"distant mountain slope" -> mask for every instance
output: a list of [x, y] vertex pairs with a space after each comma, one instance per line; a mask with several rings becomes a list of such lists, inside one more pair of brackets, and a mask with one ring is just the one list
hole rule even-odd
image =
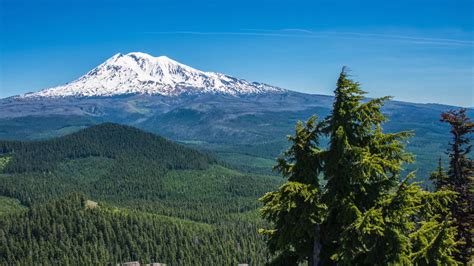
[[71, 96], [78, 97], [111, 96], [134, 94], [140, 94], [174, 96], [185, 94], [200, 94], [205, 93], [235, 95], [284, 92], [286, 90], [261, 83], [253, 83], [223, 74], [198, 70], [175, 61], [165, 56], [156, 57], [143, 53], [136, 52], [127, 54], [116, 54], [105, 62], [78, 79], [65, 85], [43, 90], [25, 95], [26, 98], [37, 97], [66, 97]]
[[[296, 120], [303, 120], [314, 114], [322, 118], [326, 116], [330, 110], [333, 97], [290, 92], [278, 94], [264, 94], [235, 97], [227, 95], [182, 95], [178, 97], [171, 97], [156, 95], [130, 95], [117, 97], [53, 98], [6, 99], [0, 100], [0, 139], [45, 139], [70, 133], [85, 127], [106, 121], [131, 125], [198, 148], [223, 153], [229, 163], [238, 165], [243, 170], [256, 169], [255, 164], [248, 168], [238, 160], [243, 156], [255, 156], [274, 161], [275, 157], [287, 146], [286, 135], [292, 133]], [[439, 121], [441, 112], [458, 107], [433, 104], [420, 104], [391, 101], [384, 106], [383, 111], [390, 119], [384, 128], [389, 131], [412, 130], [416, 135], [409, 140], [408, 149], [417, 155], [417, 163], [406, 167], [408, 171], [418, 169], [418, 177], [424, 180], [435, 167], [439, 157], [445, 157], [444, 151], [449, 140], [449, 128]], [[269, 173], [271, 169], [266, 162], [257, 172], [261, 173]], [[474, 117], [474, 110], [468, 109], [468, 114]]]

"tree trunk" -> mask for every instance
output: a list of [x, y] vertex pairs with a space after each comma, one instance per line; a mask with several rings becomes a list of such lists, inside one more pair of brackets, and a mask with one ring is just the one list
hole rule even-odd
[[309, 261], [309, 266], [318, 266], [320, 259], [321, 244], [320, 241], [320, 226], [319, 224], [315, 226], [315, 235], [314, 239], [313, 246], [312, 254]]

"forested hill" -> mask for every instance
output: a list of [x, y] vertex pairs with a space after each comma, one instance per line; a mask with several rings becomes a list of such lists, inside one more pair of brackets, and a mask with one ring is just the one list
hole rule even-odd
[[133, 127], [110, 123], [105, 123], [84, 129], [72, 134], [57, 138], [41, 141], [0, 141], [0, 153], [4, 156], [8, 156], [8, 161], [3, 169], [5, 173], [40, 172], [51, 171], [61, 162], [68, 160], [94, 156], [115, 159], [120, 162], [150, 164], [159, 169], [204, 169], [216, 161], [212, 157], [195, 150], [187, 148], [156, 135], [142, 131]]
[[0, 195], [17, 199], [24, 205], [28, 206], [63, 197], [76, 192], [81, 192], [95, 200], [102, 201], [125, 207], [134, 208], [161, 214], [200, 221], [214, 222], [229, 214], [250, 211], [256, 209], [256, 199], [270, 187], [278, 186], [279, 178], [273, 177], [245, 174], [226, 168], [218, 163], [213, 156], [172, 142], [153, 134], [129, 126], [107, 123], [84, 129], [72, 134], [48, 140], [36, 141], [0, 141]]
[[[63, 137], [42, 141], [0, 141], [0, 265], [49, 264], [112, 265], [126, 261], [163, 262], [169, 265], [235, 265], [240, 262], [246, 262], [252, 265], [263, 265], [269, 256], [262, 237], [256, 233], [263, 223], [258, 217], [258, 197], [270, 189], [276, 189], [281, 181], [279, 177], [244, 173], [224, 167], [211, 156], [134, 128], [115, 124], [100, 124]], [[98, 203], [97, 208], [85, 208], [84, 203], [87, 199]]]

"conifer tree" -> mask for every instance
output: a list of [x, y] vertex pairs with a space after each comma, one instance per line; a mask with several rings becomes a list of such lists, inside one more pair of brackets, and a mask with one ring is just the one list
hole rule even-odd
[[330, 137], [330, 143], [324, 159], [324, 173], [327, 183], [323, 202], [328, 206], [328, 214], [323, 225], [323, 262], [338, 264], [373, 265], [410, 264], [429, 265], [433, 264], [456, 263], [451, 254], [456, 251], [455, 230], [451, 223], [446, 207], [454, 199], [454, 193], [448, 190], [432, 193], [422, 190], [418, 183], [409, 182], [414, 178], [413, 172], [400, 182], [403, 164], [413, 162], [412, 156], [405, 151], [404, 140], [412, 134], [410, 132], [384, 133], [381, 127], [386, 120], [380, 109], [387, 97], [370, 100], [364, 98], [364, 92], [359, 88], [359, 84], [347, 78], [344, 68], [337, 83], [333, 111], [328, 119], [326, 131]]
[[446, 112], [441, 115], [441, 121], [449, 123], [451, 127], [452, 141], [448, 150], [448, 154], [450, 159], [449, 164], [447, 183], [454, 191], [458, 193], [458, 200], [453, 204], [451, 204], [451, 210], [458, 232], [457, 239], [463, 243], [460, 248], [460, 252], [457, 257], [462, 262], [467, 263], [471, 260], [473, 256], [472, 252], [473, 246], [474, 204], [474, 161], [468, 157], [471, 151], [472, 147], [470, 143], [470, 136], [474, 131], [474, 124], [467, 115], [465, 109], [459, 110], [453, 110]]
[[262, 216], [274, 224], [274, 229], [261, 229], [260, 233], [268, 236], [268, 246], [271, 252], [279, 254], [273, 262], [273, 265], [296, 265], [301, 262], [308, 261], [310, 265], [318, 265], [320, 244], [319, 237], [320, 232], [319, 227], [324, 216], [325, 206], [320, 203], [321, 190], [318, 178], [322, 168], [321, 155], [322, 151], [318, 148], [321, 123], [316, 124], [316, 117], [312, 116], [304, 125], [300, 120], [296, 126], [295, 136], [287, 136], [292, 145], [279, 159], [275, 169], [289, 180], [276, 191], [267, 193], [260, 200], [265, 204], [261, 210]]
[[431, 173], [429, 179], [432, 181], [436, 191], [440, 191], [439, 190], [448, 188], [449, 183], [448, 182], [448, 176], [442, 165], [442, 161], [439, 157], [438, 164], [438, 165], [435, 171]]
[[404, 151], [403, 139], [409, 136], [410, 132], [388, 133], [382, 133], [382, 124], [386, 119], [380, 110], [383, 104], [389, 97], [380, 98], [367, 101], [364, 96], [365, 92], [360, 89], [359, 83], [354, 82], [347, 77], [346, 69], [343, 69], [338, 80], [332, 113], [327, 120], [326, 132], [330, 138], [329, 147], [327, 151], [324, 169], [324, 175], [327, 181], [326, 190], [324, 201], [328, 206], [328, 216], [323, 227], [324, 233], [323, 259], [325, 263], [342, 260], [336, 256], [342, 247], [342, 231], [346, 229], [366, 211], [373, 207], [387, 192], [397, 184], [403, 163], [412, 161], [412, 156]]
[[453, 258], [457, 244], [455, 240], [456, 230], [453, 226], [449, 215], [447, 206], [453, 199], [454, 193], [448, 190], [444, 190], [434, 193], [424, 190], [415, 182], [409, 182], [414, 176], [413, 172], [405, 178], [398, 186], [380, 198], [375, 205], [366, 211], [357, 213], [357, 219], [342, 231], [341, 248], [337, 250], [334, 256], [338, 264], [375, 265], [454, 265], [458, 262]]
[[[338, 80], [332, 112], [326, 120], [314, 126], [314, 117], [305, 126], [299, 121], [295, 136], [290, 138], [294, 145], [278, 161], [277, 169], [289, 179], [278, 191], [268, 193], [261, 199], [265, 205], [262, 210], [263, 217], [273, 223], [274, 229], [261, 231], [268, 235], [268, 245], [271, 251], [280, 253], [275, 261], [275, 265], [292, 265], [307, 260], [312, 265], [398, 265], [411, 265], [456, 264], [452, 254], [456, 252], [455, 230], [448, 209], [456, 194], [448, 189], [433, 193], [423, 190], [418, 183], [413, 182], [413, 172], [400, 182], [403, 163], [412, 162], [412, 155], [405, 152], [404, 141], [411, 132], [383, 133], [382, 126], [386, 119], [380, 109], [388, 97], [370, 100], [365, 98], [359, 84], [349, 79], [344, 68]], [[329, 144], [326, 150], [316, 149], [320, 133], [328, 134]], [[322, 187], [318, 178], [322, 174], [327, 182]]]

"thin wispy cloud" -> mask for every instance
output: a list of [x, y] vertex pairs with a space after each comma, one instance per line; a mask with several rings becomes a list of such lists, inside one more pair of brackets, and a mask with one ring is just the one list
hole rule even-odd
[[155, 31], [151, 32], [143, 32], [146, 34], [161, 34], [165, 35], [168, 34], [173, 35], [177, 34], [198, 35], [229, 35], [248, 36], [265, 36], [286, 37], [298, 37], [295, 35], [290, 35], [282, 33], [274, 32], [275, 33], [269, 32], [214, 32], [194, 31]]
[[257, 29], [243, 29], [246, 31], [262, 32], [266, 33], [277, 32], [281, 32], [306, 35], [311, 36], [331, 36], [352, 37], [389, 40], [408, 41], [412, 43], [425, 44], [457, 45], [468, 46], [474, 46], [474, 42], [471, 40], [467, 40], [444, 38], [433, 38], [420, 36], [400, 35], [383, 34], [373, 33], [348, 32], [336, 31], [312, 31], [307, 29], [293, 28], [288, 28], [279, 30]]
[[330, 38], [363, 39], [381, 40], [390, 41], [395, 41], [419, 45], [431, 45], [454, 46], [461, 46], [474, 47], [474, 42], [470, 40], [443, 38], [435, 38], [419, 36], [382, 34], [376, 33], [346, 32], [332, 31], [312, 31], [307, 29], [291, 28], [276, 30], [262, 29], [243, 29], [240, 31], [218, 31], [214, 32], [210, 31], [164, 31], [144, 32], [147, 34], [172, 34], [195, 35], [226, 35], [247, 36], [278, 37], [317, 38]]
[[349, 36], [354, 36], [372, 38], [378, 38], [398, 40], [403, 40], [416, 42], [423, 43], [443, 44], [450, 45], [460, 45], [473, 46], [474, 42], [467, 40], [452, 39], [440, 38], [432, 38], [412, 36], [395, 35], [383, 34], [369, 33], [347, 32], [325, 32], [331, 34]]

